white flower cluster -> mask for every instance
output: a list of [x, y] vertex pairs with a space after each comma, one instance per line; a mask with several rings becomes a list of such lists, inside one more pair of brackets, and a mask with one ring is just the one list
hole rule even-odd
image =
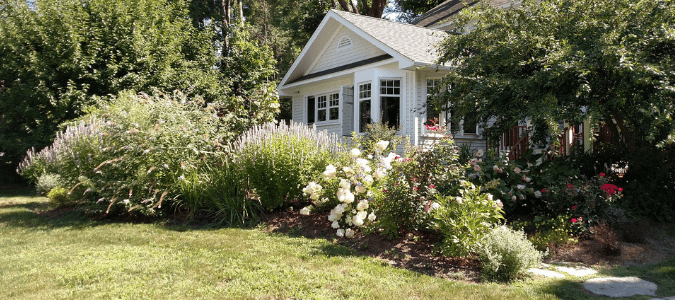
[[354, 238], [355, 228], [364, 226], [369, 222], [374, 222], [377, 218], [370, 203], [373, 194], [369, 190], [376, 187], [378, 181], [387, 176], [387, 170], [392, 169], [391, 162], [398, 157], [393, 153], [389, 153], [386, 157], [378, 155], [390, 145], [388, 141], [381, 141], [375, 144], [376, 153], [375, 157], [369, 155], [367, 158], [361, 157], [363, 153], [355, 148], [350, 151], [353, 160], [350, 165], [339, 167], [328, 165], [322, 174], [323, 184], [327, 186], [337, 186], [336, 194], [321, 195], [332, 188], [325, 189], [316, 182], [311, 182], [302, 191], [313, 200], [319, 200], [322, 196], [338, 200], [339, 204], [332, 209], [328, 217], [332, 228], [337, 230], [338, 237]]

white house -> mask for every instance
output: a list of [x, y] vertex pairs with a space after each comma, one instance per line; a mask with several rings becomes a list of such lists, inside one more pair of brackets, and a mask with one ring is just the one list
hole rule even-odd
[[[437, 55], [435, 46], [445, 38], [453, 16], [464, 7], [461, 0], [448, 0], [418, 18], [414, 24], [404, 24], [336, 10], [330, 10], [278, 86], [279, 96], [292, 98], [292, 119], [341, 136], [350, 136], [353, 131], [362, 132], [365, 125], [371, 122], [379, 122], [398, 126], [401, 135], [408, 136], [413, 144], [423, 144], [434, 139], [433, 133], [428, 132], [423, 124], [434, 117], [444, 120], [448, 116], [444, 114], [433, 115], [427, 111], [427, 98], [448, 70], [447, 66], [436, 65]], [[465, 124], [461, 122], [453, 131], [456, 144], [469, 144], [474, 148], [485, 148], [485, 142], [481, 137], [481, 128], [475, 124]], [[491, 3], [508, 8], [513, 0], [496, 0]], [[521, 132], [515, 131], [516, 140]], [[508, 144], [515, 144], [515, 139]]]

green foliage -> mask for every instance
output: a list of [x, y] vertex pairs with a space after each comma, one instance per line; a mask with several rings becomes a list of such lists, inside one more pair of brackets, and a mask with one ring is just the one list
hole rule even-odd
[[432, 210], [432, 221], [438, 231], [443, 234], [443, 241], [438, 245], [438, 249], [443, 255], [450, 256], [465, 256], [478, 250], [484, 236], [496, 225], [503, 219], [502, 203], [498, 200], [492, 200], [492, 196], [488, 194], [481, 194], [480, 189], [468, 182], [463, 182], [458, 196], [438, 196], [436, 201], [440, 204], [437, 209]]
[[217, 64], [216, 47], [212, 41], [213, 31], [195, 29], [187, 17], [187, 4], [183, 1], [149, 0], [124, 2], [109, 0], [82, 1], [78, 0], [55, 1], [47, 0], [36, 2], [12, 1], [3, 3], [0, 13], [0, 143], [0, 151], [6, 154], [0, 158], [0, 163], [16, 166], [27, 149], [33, 147], [42, 148], [51, 142], [61, 123], [74, 119], [83, 113], [83, 108], [94, 103], [97, 96], [115, 95], [128, 89], [150, 93], [155, 89], [171, 91], [178, 88], [191, 95], [201, 94], [207, 101], [225, 100], [228, 80], [213, 67]]
[[66, 206], [72, 203], [70, 200], [70, 195], [67, 189], [66, 189], [62, 187], [56, 187], [52, 189], [47, 193], [47, 198], [49, 199], [51, 203], [56, 205], [59, 206]]
[[64, 132], [58, 134], [53, 144], [39, 152], [30, 151], [19, 169], [22, 175], [34, 180], [44, 172], [59, 174], [73, 193], [98, 206], [98, 211], [108, 212], [122, 210], [151, 215], [173, 205], [186, 209], [192, 216], [200, 209], [214, 209], [215, 204], [203, 200], [220, 189], [236, 186], [226, 181], [215, 178], [205, 171], [215, 164], [222, 165], [225, 159], [220, 141], [231, 133], [224, 130], [213, 106], [204, 104], [201, 98], [191, 99], [178, 92], [173, 96], [165, 95], [149, 97], [143, 94], [137, 96], [130, 93], [122, 93], [111, 102], [103, 104], [101, 109], [93, 109], [88, 116], [69, 125]]
[[385, 229], [381, 233], [391, 237], [398, 236], [400, 232], [427, 228], [430, 220], [430, 212], [434, 206], [435, 195], [439, 192], [443, 194], [456, 194], [461, 171], [461, 167], [457, 161], [457, 151], [452, 140], [444, 139], [439, 143], [432, 145], [431, 149], [423, 149], [415, 147], [410, 147], [406, 154], [405, 158], [398, 158], [392, 161], [392, 169], [388, 172], [392, 175], [386, 177], [383, 187], [385, 191], [377, 199], [379, 221], [378, 225]]
[[536, 142], [544, 142], [549, 133], [556, 133], [559, 119], [578, 123], [590, 117], [594, 120], [604, 118], [630, 149], [659, 143], [675, 130], [675, 75], [675, 38], [671, 32], [675, 22], [675, 5], [674, 1], [630, 0], [605, 0], [595, 1], [549, 0], [543, 1], [527, 0], [519, 8], [501, 9], [484, 3], [462, 11], [456, 19], [456, 34], [450, 34], [440, 47], [441, 55], [439, 62], [455, 65], [444, 80], [453, 87], [438, 99], [438, 103], [450, 103], [456, 119], [475, 111], [479, 122], [496, 121], [489, 128], [485, 128], [483, 135], [493, 140], [521, 120], [531, 119]]
[[404, 140], [404, 138], [398, 134], [398, 129], [393, 127], [389, 127], [385, 124], [381, 123], [376, 123], [372, 124], [367, 124], [363, 135], [360, 135], [354, 132], [352, 134], [352, 143], [367, 154], [373, 155], [378, 151], [375, 144], [381, 141], [385, 141], [389, 142], [388, 146], [384, 149], [379, 150], [381, 154], [391, 151], [396, 151], [398, 145], [400, 145]]
[[560, 215], [553, 218], [543, 218], [540, 216], [536, 216], [531, 220], [518, 220], [512, 224], [511, 224], [514, 230], [523, 231], [528, 233], [528, 238], [537, 250], [542, 251], [549, 251], [551, 245], [558, 246], [567, 244], [576, 240], [573, 236], [574, 231], [573, 230], [569, 215]]
[[239, 167], [247, 190], [259, 197], [261, 204], [265, 210], [272, 210], [281, 207], [300, 195], [303, 185], [310, 181], [338, 156], [343, 150], [336, 136], [331, 136], [325, 133], [319, 132], [298, 123], [276, 125], [272, 123], [254, 127], [239, 137], [229, 148], [228, 152], [235, 156], [234, 161]]
[[36, 187], [36, 192], [40, 195], [45, 195], [54, 188], [64, 186], [64, 183], [60, 175], [51, 173], [44, 173], [37, 178]]
[[482, 276], [485, 280], [492, 281], [510, 281], [523, 276], [529, 268], [540, 266], [542, 256], [527, 239], [525, 235], [522, 231], [516, 231], [504, 226], [499, 226], [489, 231], [478, 250], [479, 256], [482, 263]]

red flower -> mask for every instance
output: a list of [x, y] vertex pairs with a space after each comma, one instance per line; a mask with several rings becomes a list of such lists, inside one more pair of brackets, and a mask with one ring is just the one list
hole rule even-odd
[[600, 178], [601, 177], [604, 177], [605, 175], [605, 173], [599, 173]]
[[618, 191], [621, 192], [623, 191], [623, 188], [618, 188]]
[[384, 192], [382, 193], [386, 193], [386, 189], [381, 190]]
[[572, 188], [574, 186], [568, 183], [567, 186], [568, 188]]
[[431, 186], [430, 184], [430, 188], [433, 188], [431, 189], [435, 188], [435, 185], [432, 184]]
[[549, 191], [545, 188], [542, 188], [541, 193], [545, 193]]
[[413, 187], [413, 190], [418, 190], [418, 187]]
[[576, 218], [572, 218], [571, 221], [572, 223], [576, 223], [577, 221], [577, 219]]
[[615, 185], [611, 184], [603, 184], [601, 187], [601, 189], [607, 193], [609, 197], [610, 196], [616, 193], [619, 188]]
[[576, 210], [577, 207], [576, 206], [572, 206], [572, 209], [575, 210]]

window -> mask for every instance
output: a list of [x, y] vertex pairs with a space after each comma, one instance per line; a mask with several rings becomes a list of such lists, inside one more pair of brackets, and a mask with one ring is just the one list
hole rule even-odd
[[307, 124], [313, 124], [315, 121], [315, 98], [314, 96], [310, 96], [308, 97], [307, 98]]
[[400, 89], [401, 91], [400, 80], [381, 80], [380, 83], [381, 116], [381, 122], [389, 127], [394, 127], [398, 128], [400, 124]]
[[371, 119], [371, 83], [367, 83], [361, 84], [359, 86], [358, 98], [359, 96], [359, 132], [364, 132], [367, 124], [371, 124], [372, 120]]
[[463, 133], [466, 134], [476, 134], [477, 132], [477, 125], [476, 118], [477, 116], [475, 112], [473, 112], [465, 115], [463, 119]]
[[[427, 79], [426, 94], [427, 92], [426, 110], [427, 120], [426, 125], [430, 125], [434, 119], [438, 119], [438, 123], [442, 122], [441, 121], [440, 113], [442, 108], [434, 106], [432, 101], [437, 88], [440, 85], [441, 81], [440, 79]], [[433, 125], [438, 125], [437, 123]]]
[[307, 97], [307, 123], [310, 124], [315, 122], [323, 122], [331, 120], [338, 120], [340, 116], [339, 115], [339, 106], [340, 104], [339, 93], [333, 93], [329, 94], [326, 94], [314, 96], [314, 95]]

